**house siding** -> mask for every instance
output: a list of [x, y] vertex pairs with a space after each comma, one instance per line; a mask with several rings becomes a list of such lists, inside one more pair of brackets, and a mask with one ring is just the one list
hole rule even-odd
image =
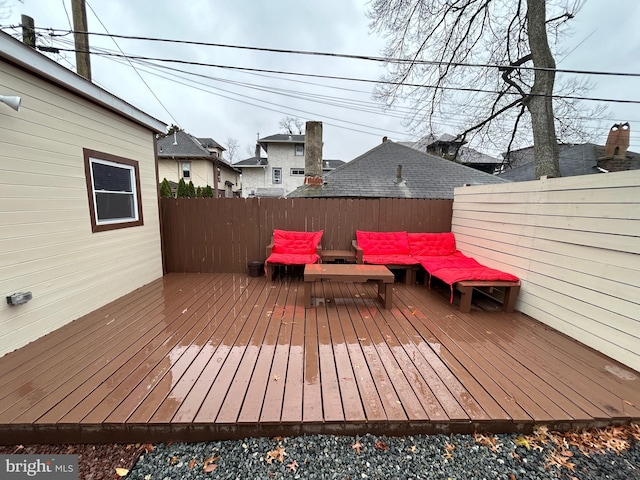
[[[17, 112], [0, 105], [0, 207], [0, 295], [5, 296], [22, 291], [32, 291], [33, 299], [25, 305], [8, 306], [4, 300], [0, 304], [0, 355], [4, 355], [161, 276], [162, 268], [153, 131], [26, 71], [0, 60], [0, 92], [22, 96], [22, 108]], [[85, 148], [137, 161], [139, 166], [143, 219], [143, 226], [92, 233], [83, 155]]]
[[[304, 184], [304, 175], [300, 176], [291, 176], [290, 172], [292, 168], [301, 169], [305, 169], [305, 156], [295, 156], [295, 147], [296, 143], [290, 142], [282, 143], [270, 143], [268, 147], [268, 164], [265, 169], [252, 167], [250, 168], [243, 168], [242, 182], [243, 186], [243, 197], [249, 197], [252, 189], [263, 188], [282, 188], [287, 195]], [[282, 172], [282, 183], [278, 184], [272, 183], [272, 172], [274, 168], [281, 168]]]
[[456, 188], [452, 224], [460, 249], [484, 263], [514, 273], [523, 280], [516, 308], [640, 372], [640, 267], [640, 173], [635, 171], [561, 178], [499, 185]]
[[[161, 181], [165, 178], [170, 181], [178, 183], [182, 175], [181, 164], [184, 160], [191, 162], [191, 177], [189, 180], [193, 181], [195, 187], [199, 187], [214, 186], [213, 168], [213, 164], [211, 160], [188, 159], [182, 160], [159, 158], [158, 166], [159, 172], [159, 180]], [[226, 168], [221, 167], [221, 179], [218, 187], [220, 191], [225, 191], [225, 181], [233, 182], [232, 192], [238, 191], [241, 187], [239, 184], [239, 174], [233, 172]]]

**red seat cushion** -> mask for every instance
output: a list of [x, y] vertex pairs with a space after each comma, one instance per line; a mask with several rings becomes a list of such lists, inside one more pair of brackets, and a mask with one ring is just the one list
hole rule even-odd
[[450, 255], [427, 256], [419, 257], [420, 264], [425, 268], [425, 270], [431, 273], [439, 269], [446, 268], [471, 268], [482, 267], [482, 265], [474, 259], [466, 256], [457, 250], [454, 254]]
[[310, 254], [296, 254], [276, 253], [272, 253], [266, 260], [267, 263], [287, 265], [304, 265], [309, 264], [318, 263], [320, 258], [316, 253]]
[[323, 231], [309, 232], [287, 231], [274, 229], [273, 240], [273, 246], [272, 253], [283, 254], [317, 254], [316, 249], [322, 239]]
[[397, 254], [373, 255], [363, 254], [363, 263], [381, 265], [416, 265], [420, 263], [417, 259], [409, 255]]
[[357, 229], [356, 234], [357, 245], [363, 250], [363, 255], [409, 255], [409, 248], [407, 234], [406, 232], [378, 232], [358, 231]]
[[518, 281], [519, 278], [509, 273], [481, 265], [480, 267], [456, 267], [442, 268], [429, 272], [434, 276], [442, 280], [447, 284], [452, 285], [458, 281], [469, 280], [492, 281]]
[[453, 232], [446, 232], [444, 233], [407, 233], [408, 239], [409, 253], [415, 257], [451, 255], [456, 252], [456, 244]]

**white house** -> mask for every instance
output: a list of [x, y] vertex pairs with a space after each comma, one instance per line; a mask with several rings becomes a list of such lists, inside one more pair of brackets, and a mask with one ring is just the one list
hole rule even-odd
[[21, 97], [18, 111], [0, 102], [0, 274], [0, 356], [10, 352], [162, 276], [155, 134], [165, 130], [167, 126], [4, 33], [0, 32], [0, 96]]
[[[256, 156], [235, 163], [234, 167], [240, 168], [242, 172], [242, 194], [243, 198], [259, 196], [283, 197], [304, 184], [305, 170], [305, 135], [276, 134], [258, 140], [256, 147]], [[323, 160], [323, 172], [325, 173], [344, 163], [339, 160]], [[260, 155], [261, 149], [267, 153], [267, 158]]]

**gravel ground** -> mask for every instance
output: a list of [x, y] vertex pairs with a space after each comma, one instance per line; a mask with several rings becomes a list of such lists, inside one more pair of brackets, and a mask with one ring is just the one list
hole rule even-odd
[[123, 478], [140, 480], [189, 479], [430, 479], [455, 480], [483, 479], [528, 480], [556, 479], [571, 480], [610, 479], [640, 480], [640, 427], [632, 426], [624, 429], [592, 431], [585, 436], [574, 434], [559, 436], [552, 433], [527, 436], [511, 435], [476, 435], [385, 437], [366, 435], [360, 437], [312, 436], [277, 438], [253, 438], [236, 441], [185, 444], [181, 443], [149, 445], [47, 445], [0, 447], [0, 453], [79, 453], [80, 473], [81, 480], [118, 479], [116, 467], [130, 470]]

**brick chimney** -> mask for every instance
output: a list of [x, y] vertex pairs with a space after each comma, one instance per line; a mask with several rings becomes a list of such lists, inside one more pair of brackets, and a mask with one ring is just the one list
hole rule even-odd
[[597, 167], [602, 171], [608, 172], [625, 171], [630, 169], [630, 161], [626, 155], [629, 146], [630, 130], [630, 126], [628, 122], [615, 124], [611, 128], [605, 145], [604, 156], [597, 159]]
[[319, 186], [323, 185], [322, 166], [323, 129], [323, 122], [315, 121], [307, 121], [305, 128], [305, 175], [304, 184]]
[[630, 130], [630, 126], [628, 122], [625, 123], [615, 124], [611, 127], [605, 146], [605, 151], [604, 153], [605, 157], [625, 158], [629, 146]]

